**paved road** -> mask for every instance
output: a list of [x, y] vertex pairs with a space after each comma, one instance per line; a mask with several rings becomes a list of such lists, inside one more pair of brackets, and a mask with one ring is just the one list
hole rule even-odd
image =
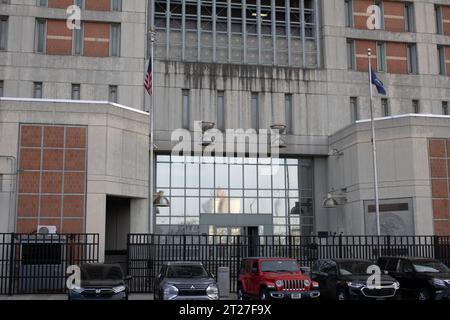
[[[67, 300], [67, 295], [57, 294], [52, 295], [46, 294], [41, 294], [37, 295], [18, 295], [8, 296], [0, 295], [0, 300]], [[130, 294], [129, 299], [132, 300], [153, 300], [153, 294]], [[236, 295], [231, 293], [231, 297], [223, 298], [223, 300], [231, 300], [236, 299]]]

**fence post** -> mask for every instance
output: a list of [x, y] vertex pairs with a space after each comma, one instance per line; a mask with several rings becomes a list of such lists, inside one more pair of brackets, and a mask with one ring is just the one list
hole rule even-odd
[[[391, 256], [391, 239], [390, 235], [387, 235], [387, 255], [390, 256]], [[379, 251], [379, 256], [381, 256], [381, 254]]]
[[13, 233], [11, 233], [10, 246], [10, 256], [9, 263], [10, 261], [9, 276], [9, 282], [8, 295], [11, 296], [13, 295], [13, 289], [14, 265], [14, 240], [15, 234]]
[[338, 246], [339, 254], [339, 258], [342, 258], [342, 251], [343, 247], [342, 240], [342, 234], [339, 234], [338, 239]]
[[183, 261], [186, 261], [186, 236], [184, 233], [183, 238]]
[[436, 259], [440, 260], [441, 258], [441, 250], [439, 242], [439, 236], [435, 235], [433, 237], [434, 252], [435, 258]]

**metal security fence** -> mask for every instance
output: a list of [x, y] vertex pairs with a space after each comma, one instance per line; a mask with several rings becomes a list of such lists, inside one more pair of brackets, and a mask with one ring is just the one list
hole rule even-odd
[[80, 265], [86, 263], [93, 263], [98, 262], [99, 252], [99, 234], [36, 234], [0, 233], [0, 294], [25, 294], [48, 293], [64, 293], [66, 290], [66, 271], [68, 266], [73, 265]]
[[412, 256], [436, 258], [450, 266], [450, 237], [434, 236], [330, 236], [326, 237], [310, 236], [228, 236], [129, 234], [128, 238], [128, 274], [132, 276], [131, 292], [152, 292], [154, 288], [154, 280], [164, 262], [171, 261], [201, 261], [210, 272], [217, 274], [218, 267], [225, 266], [230, 268], [230, 290], [236, 290], [238, 271], [242, 258], [258, 256], [265, 257], [288, 257], [297, 259], [301, 265], [309, 267], [318, 259], [331, 258], [346, 258], [365, 259], [374, 261], [380, 256]]

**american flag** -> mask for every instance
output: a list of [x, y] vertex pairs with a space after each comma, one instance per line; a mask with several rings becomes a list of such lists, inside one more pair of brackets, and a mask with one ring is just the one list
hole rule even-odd
[[152, 94], [152, 88], [153, 90], [152, 81], [152, 59], [150, 59], [146, 75], [144, 82], [144, 86], [146, 90], [151, 97]]

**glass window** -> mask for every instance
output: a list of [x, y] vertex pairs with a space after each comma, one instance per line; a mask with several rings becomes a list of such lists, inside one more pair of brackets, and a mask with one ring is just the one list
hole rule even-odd
[[350, 109], [351, 114], [352, 122], [355, 122], [359, 120], [359, 113], [358, 102], [357, 97], [350, 97]]
[[80, 84], [72, 84], [71, 99], [74, 100], [80, 100], [81, 98], [81, 91]]
[[122, 1], [120, 0], [111, 0], [111, 11], [121, 11]]
[[110, 56], [120, 56], [121, 36], [121, 28], [120, 24], [111, 24], [111, 30], [110, 49]]
[[438, 50], [439, 68], [439, 74], [442, 75], [446, 75], [446, 64], [445, 47], [443, 46], [438, 46]]
[[45, 49], [45, 44], [46, 24], [46, 20], [41, 19], [37, 19], [36, 22], [36, 36], [35, 34], [36, 40], [36, 52], [40, 53], [44, 53]]
[[219, 91], [217, 94], [217, 128], [222, 131], [226, 130], [225, 129], [225, 114], [226, 116], [225, 109], [225, 98], [224, 93], [223, 91]]
[[34, 82], [33, 98], [42, 98], [43, 94], [42, 92], [43, 90], [43, 86], [42, 82]]
[[410, 2], [406, 2], [405, 5], [405, 31], [408, 32], [414, 32], [415, 27], [414, 14], [414, 4]]
[[351, 0], [345, 0], [345, 10], [346, 26], [349, 27], [353, 27], [353, 1]]
[[74, 55], [83, 55], [83, 51], [84, 33], [84, 24], [82, 23], [81, 22], [80, 29], [74, 29], [73, 32], [73, 39], [74, 37], [73, 43], [73, 47], [74, 45], [73, 51]]
[[285, 117], [286, 133], [288, 134], [292, 134], [293, 132], [293, 115], [292, 98], [292, 94], [285, 94]]
[[118, 103], [118, 87], [115, 85], [110, 85], [109, 88], [109, 98], [108, 98], [110, 102]]
[[435, 8], [435, 14], [436, 26], [436, 30], [437, 34], [443, 34], [443, 24], [442, 11], [442, 7], [438, 5], [436, 5]]
[[386, 52], [385, 43], [381, 42], [377, 42], [377, 71], [386, 71]]
[[417, 113], [416, 114], [420, 113], [420, 104], [418, 100], [412, 100], [412, 109], [413, 113]]
[[189, 90], [185, 89], [183, 89], [182, 92], [182, 128], [187, 129], [189, 129], [190, 119], [190, 107]]
[[449, 115], [449, 110], [448, 101], [443, 101], [442, 104], [442, 114], [445, 115]]
[[80, 9], [83, 9], [84, 7], [84, 0], [76, 0], [75, 3]]
[[259, 100], [258, 93], [252, 93], [251, 96], [251, 128], [258, 130], [259, 128]]
[[354, 40], [347, 40], [347, 66], [349, 70], [356, 70], [356, 65], [355, 48], [355, 44]]
[[0, 50], [5, 50], [7, 49], [8, 35], [8, 17], [2, 16], [0, 16]]
[[4, 81], [2, 80], [0, 80], [0, 97], [3, 97], [4, 95]]
[[390, 110], [389, 103], [388, 99], [384, 98], [381, 99], [381, 103], [382, 115], [385, 117], [390, 116]]
[[42, 6], [46, 7], [48, 5], [48, 1], [46, 0], [38, 0], [38, 6]]
[[418, 73], [417, 58], [417, 54], [416, 45], [414, 44], [410, 44], [407, 46], [408, 62], [408, 73], [412, 74], [416, 74]]

